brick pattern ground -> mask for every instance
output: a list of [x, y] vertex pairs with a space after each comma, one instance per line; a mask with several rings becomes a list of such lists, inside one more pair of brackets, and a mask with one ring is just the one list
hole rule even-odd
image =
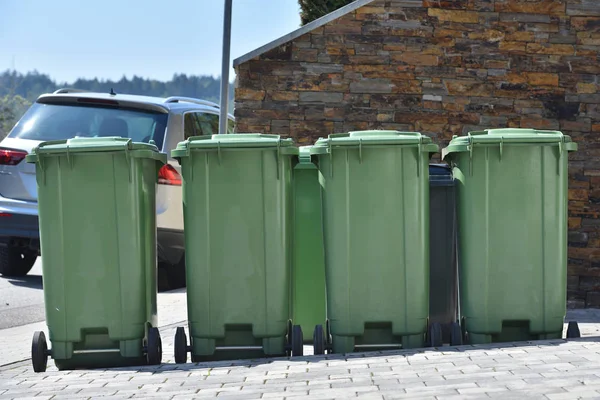
[[569, 263], [568, 298], [571, 307], [600, 306], [600, 163], [598, 141], [600, 130], [600, 62], [600, 2], [591, 0], [376, 0], [236, 67], [235, 115], [237, 132], [273, 133], [291, 137], [304, 145], [331, 133], [367, 129], [389, 129], [421, 131], [445, 147], [452, 135], [485, 128], [514, 127], [562, 130], [580, 144], [579, 151], [570, 155], [569, 216]]
[[[561, 340], [478, 346], [466, 346], [386, 352], [358, 353], [347, 356], [339, 355], [312, 356], [310, 347], [305, 346], [305, 357], [289, 359], [282, 358], [178, 365], [174, 364], [172, 342], [176, 327], [186, 325], [175, 321], [185, 309], [181, 304], [183, 292], [160, 296], [161, 311], [170, 309], [175, 313], [162, 321], [168, 324], [160, 329], [164, 347], [163, 364], [157, 367], [125, 368], [97, 370], [58, 371], [50, 360], [47, 373], [34, 374], [29, 361], [0, 366], [0, 400], [22, 398], [44, 399], [149, 398], [172, 399], [214, 398], [223, 399], [345, 399], [349, 398], [382, 399], [408, 398], [451, 399], [487, 398], [540, 399], [600, 398], [600, 310], [571, 310], [566, 318], [579, 320], [583, 338], [569, 341]], [[31, 333], [19, 345], [21, 359], [28, 357]], [[0, 347], [0, 360], [4, 360], [8, 348]], [[0, 334], [0, 339], [8, 337], [4, 329]]]
[[[0, 370], [4, 366], [11, 364], [17, 363], [30, 358], [32, 337], [34, 332], [40, 330], [44, 331], [47, 337], [49, 337], [45, 321], [37, 323], [8, 329], [0, 330]], [[187, 322], [187, 310], [186, 295], [185, 288], [164, 293], [159, 293], [157, 299], [159, 326], [167, 326], [175, 324], [183, 327]], [[173, 338], [168, 338], [169, 343]]]
[[[345, 357], [336, 355], [303, 357], [296, 359], [281, 359], [177, 365], [170, 363], [170, 355], [161, 367], [144, 367], [136, 369], [89, 370], [65, 372], [51, 371], [44, 374], [34, 374], [28, 364], [0, 372], [0, 399], [27, 398], [43, 399], [148, 398], [175, 399], [211, 398], [224, 399], [346, 399], [351, 398], [376, 399], [399, 399], [404, 398], [437, 399], [500, 398], [555, 399], [600, 398], [600, 338], [566, 341], [561, 340], [540, 342], [507, 344], [500, 346], [464, 346], [437, 351], [432, 350], [383, 352], [358, 354]], [[174, 334], [174, 329], [166, 329], [163, 334]]]

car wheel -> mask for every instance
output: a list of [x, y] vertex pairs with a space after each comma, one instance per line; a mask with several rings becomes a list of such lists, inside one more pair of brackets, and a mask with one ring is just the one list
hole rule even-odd
[[27, 275], [33, 266], [37, 258], [37, 254], [36, 254], [30, 250], [17, 247], [3, 246], [0, 249], [0, 274], [7, 277], [19, 277]]

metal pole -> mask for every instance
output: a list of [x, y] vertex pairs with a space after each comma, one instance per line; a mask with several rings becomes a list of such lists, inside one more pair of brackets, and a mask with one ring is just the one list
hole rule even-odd
[[224, 24], [223, 29], [222, 69], [221, 78], [220, 107], [220, 117], [219, 134], [227, 134], [228, 118], [228, 105], [230, 58], [231, 19], [232, 9], [232, 0], [225, 0]]

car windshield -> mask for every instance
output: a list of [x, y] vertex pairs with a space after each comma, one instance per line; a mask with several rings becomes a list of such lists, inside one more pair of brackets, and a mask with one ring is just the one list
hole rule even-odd
[[135, 142], [148, 142], [154, 140], [158, 148], [162, 148], [168, 114], [141, 110], [122, 109], [111, 107], [34, 103], [10, 133], [8, 137], [41, 141], [62, 140], [78, 137], [104, 137], [115, 136], [131, 138]]

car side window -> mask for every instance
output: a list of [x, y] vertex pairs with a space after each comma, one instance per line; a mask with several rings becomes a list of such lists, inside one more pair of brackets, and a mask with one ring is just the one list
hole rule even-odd
[[[196, 112], [194, 113], [187, 113], [184, 117], [184, 139], [187, 139], [191, 136], [201, 136], [218, 134], [219, 130], [219, 115], [201, 112]], [[228, 126], [228, 133], [233, 133], [233, 126], [232, 121], [229, 121]]]
[[203, 135], [209, 135], [218, 134], [219, 128], [219, 116], [214, 114], [202, 113], [196, 113], [197, 126], [198, 126]]
[[196, 133], [196, 122], [195, 113], [187, 113], [185, 114], [184, 115], [184, 140], [188, 139], [189, 137], [196, 136], [200, 135], [202, 133]]

